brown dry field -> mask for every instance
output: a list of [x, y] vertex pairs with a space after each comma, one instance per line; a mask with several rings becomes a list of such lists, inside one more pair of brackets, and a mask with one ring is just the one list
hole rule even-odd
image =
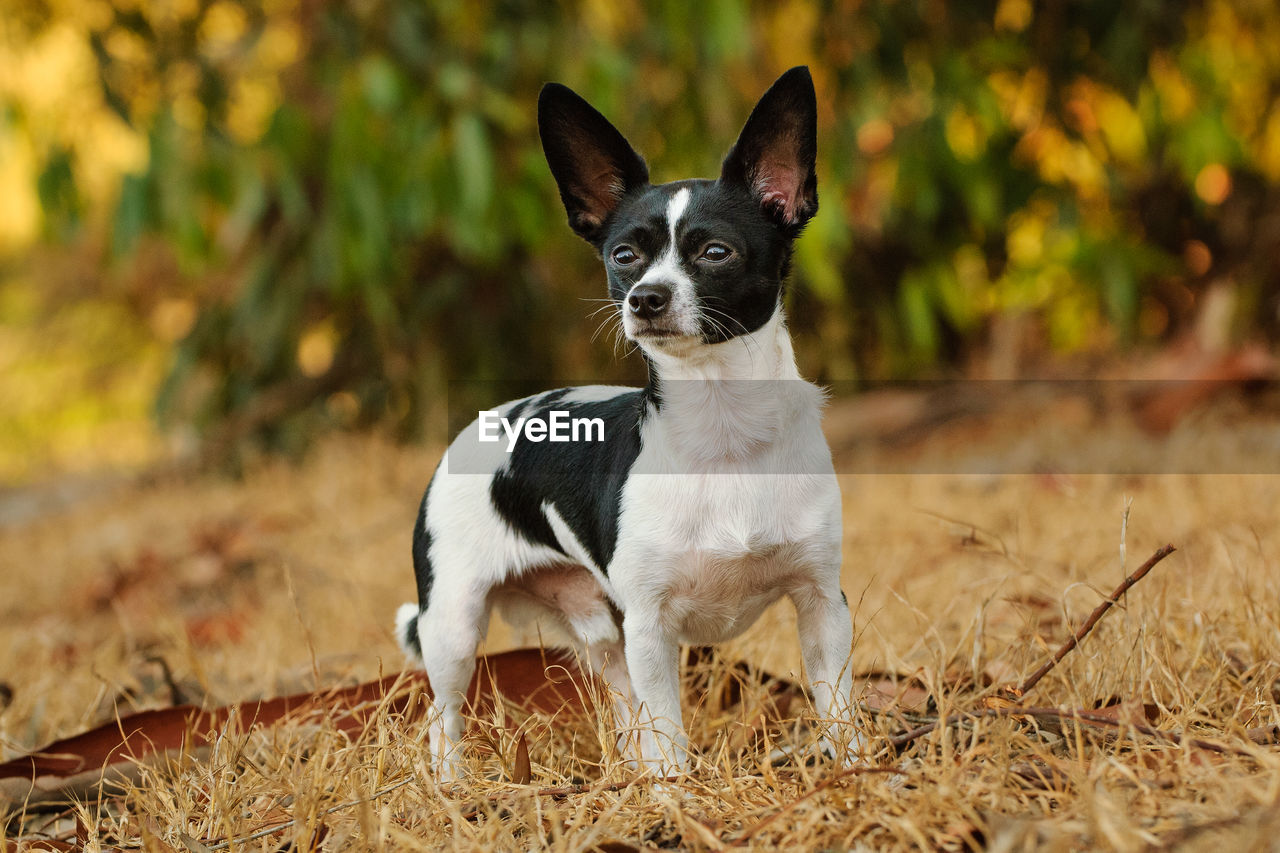
[[[537, 719], [526, 721], [533, 785], [510, 783], [513, 730], [491, 734], [497, 752], [472, 749], [475, 777], [459, 787], [439, 790], [426, 774], [420, 727], [384, 713], [354, 739], [317, 720], [222, 737], [209, 756], [148, 769], [140, 784], [79, 808], [86, 849], [202, 849], [303, 850], [764, 848], [805, 849], [1280, 849], [1280, 748], [1248, 740], [1245, 730], [1280, 722], [1280, 474], [924, 474], [844, 475], [844, 587], [856, 612], [853, 670], [928, 690], [938, 707], [913, 709], [927, 715], [976, 708], [1045, 659], [1122, 578], [1165, 542], [1177, 546], [1035, 690], [1032, 705], [1089, 709], [1118, 700], [1150, 704], [1150, 726], [1235, 748], [1226, 754], [1141, 733], [1010, 718], [981, 719], [924, 736], [898, 757], [883, 751], [852, 774], [795, 761], [772, 767], [766, 744], [742, 748], [731, 723], [693, 709], [701, 697], [686, 694], [687, 722], [702, 756], [691, 776], [661, 788], [632, 776], [597, 730], [566, 732]], [[239, 479], [172, 473], [102, 483], [31, 513], [11, 513], [0, 527], [0, 679], [13, 693], [0, 715], [0, 759], [137, 709], [174, 700], [158, 660], [167, 663], [183, 699], [211, 705], [371, 679], [404, 666], [390, 630], [394, 608], [415, 595], [408, 547], [415, 509], [440, 448], [403, 447], [374, 436], [341, 436], [322, 441], [302, 464], [262, 461]], [[1250, 451], [1219, 427], [1247, 421], [1273, 432], [1275, 420], [1227, 406], [1186, 419], [1168, 440], [1235, 470], [1251, 470]], [[784, 675], [800, 669], [793, 611], [782, 603], [722, 653]], [[1134, 458], [1150, 440], [1121, 416], [1068, 426], [1059, 440], [1097, 463]], [[1018, 443], [985, 426], [885, 452], [923, 459], [1018, 450]], [[67, 822], [22, 813], [0, 818], [0, 835], [70, 832]], [[874, 734], [900, 731], [917, 717], [867, 712], [861, 719]], [[536, 641], [496, 623], [484, 649], [494, 651]], [[235, 839], [291, 818], [293, 825], [250, 842]], [[562, 798], [541, 789], [574, 783], [587, 788]], [[897, 706], [910, 711], [923, 694], [912, 689]], [[803, 730], [783, 727], [775, 736], [803, 742]]]

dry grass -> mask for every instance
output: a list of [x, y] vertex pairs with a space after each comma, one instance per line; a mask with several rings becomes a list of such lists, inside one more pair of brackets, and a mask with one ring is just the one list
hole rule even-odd
[[[205, 760], [186, 759], [152, 771], [120, 797], [80, 807], [86, 848], [193, 849], [293, 820], [281, 831], [230, 846], [238, 850], [530, 849], [587, 850], [612, 842], [706, 850], [726, 847], [1014, 849], [1268, 848], [1280, 834], [1280, 751], [1245, 739], [1247, 728], [1280, 722], [1280, 476], [878, 476], [846, 479], [845, 588], [857, 609], [854, 671], [888, 673], [927, 688], [937, 707], [916, 709], [927, 717], [994, 704], [999, 684], [1018, 681], [1057, 647], [1120, 579], [1165, 541], [1178, 546], [1033, 692], [1032, 704], [1089, 709], [1115, 699], [1151, 704], [1152, 726], [1239, 748], [1226, 755], [1137, 733], [999, 716], [938, 730], [896, 758], [886, 753], [854, 772], [768, 761], [769, 744], [752, 744], [691, 686], [685, 702], [701, 757], [692, 775], [664, 788], [632, 779], [597, 726], [557, 727], [542, 719], [499, 718], [472, 753], [478, 774], [461, 788], [439, 792], [426, 775], [420, 727], [383, 712], [354, 740], [323, 719], [220, 737]], [[414, 596], [408, 545], [414, 509], [438, 451], [400, 448], [370, 437], [326, 442], [302, 467], [265, 463], [239, 483], [188, 477], [114, 489], [0, 531], [0, 661], [13, 699], [0, 713], [0, 741], [7, 756], [131, 709], [182, 699], [216, 703], [372, 678], [402, 666], [389, 629], [394, 606]], [[799, 668], [790, 606], [780, 606], [722, 652], [785, 674]], [[514, 785], [517, 724], [531, 749], [532, 786]], [[886, 736], [923, 717], [867, 713], [864, 724]], [[9, 835], [38, 832], [47, 816], [0, 818]], [[500, 625], [490, 634], [489, 651], [529, 642]], [[804, 746], [804, 730], [783, 728], [776, 739]], [[1121, 566], [1121, 521], [1127, 499], [1133, 500]], [[727, 678], [727, 667], [712, 664], [711, 683]], [[75, 828], [64, 820], [44, 829], [55, 834]], [[578, 785], [560, 797], [540, 789]], [[1095, 452], [1106, 431], [1087, 438]]]

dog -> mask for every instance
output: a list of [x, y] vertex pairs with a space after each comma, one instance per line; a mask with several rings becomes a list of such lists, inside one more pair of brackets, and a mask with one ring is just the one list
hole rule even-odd
[[[853, 641], [851, 614], [840, 586], [842, 525], [840, 489], [820, 425], [825, 393], [799, 376], [781, 300], [796, 238], [818, 208], [816, 173], [816, 97], [809, 70], [801, 66], [785, 72], [758, 101], [715, 179], [650, 184], [647, 164], [606, 118], [565, 85], [545, 84], [538, 101], [538, 133], [572, 228], [604, 261], [612, 310], [648, 365], [648, 384], [642, 389], [599, 386], [565, 388], [511, 402], [482, 415], [451, 444], [423, 496], [412, 538], [419, 601], [397, 612], [397, 637], [410, 658], [423, 662], [437, 709], [428, 733], [434, 769], [445, 779], [458, 775], [463, 701], [492, 607], [563, 628], [611, 689], [619, 713], [635, 715], [639, 766], [667, 775], [690, 766], [680, 704], [679, 645], [717, 643], [738, 636], [774, 601], [788, 595], [797, 609], [799, 637], [827, 752], [834, 751], [830, 725], [853, 707], [848, 663]], [[553, 441], [556, 418], [591, 425], [577, 441]], [[500, 420], [507, 440], [493, 442]]]

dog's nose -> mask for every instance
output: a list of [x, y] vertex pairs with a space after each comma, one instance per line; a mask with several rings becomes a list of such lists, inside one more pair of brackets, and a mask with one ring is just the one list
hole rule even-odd
[[641, 319], [652, 319], [662, 314], [667, 308], [671, 298], [671, 289], [664, 284], [639, 284], [632, 288], [627, 297], [627, 304], [631, 313]]

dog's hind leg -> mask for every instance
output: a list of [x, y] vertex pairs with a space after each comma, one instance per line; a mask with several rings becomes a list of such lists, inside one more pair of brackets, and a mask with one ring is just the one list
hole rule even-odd
[[626, 662], [624, 643], [619, 639], [592, 643], [586, 646], [586, 656], [593, 673], [602, 680], [610, 698], [617, 734], [615, 745], [630, 767], [634, 769], [637, 765], [634, 754], [635, 746], [634, 739], [629, 735], [636, 730], [636, 711], [638, 706]]
[[418, 621], [418, 634], [425, 671], [433, 693], [434, 714], [429, 724], [429, 746], [434, 770], [443, 782], [457, 778], [462, 767], [461, 742], [464, 730], [463, 710], [469, 685], [475, 670], [477, 648], [487, 629], [489, 617], [488, 591], [469, 586], [458, 585], [436, 591]]

